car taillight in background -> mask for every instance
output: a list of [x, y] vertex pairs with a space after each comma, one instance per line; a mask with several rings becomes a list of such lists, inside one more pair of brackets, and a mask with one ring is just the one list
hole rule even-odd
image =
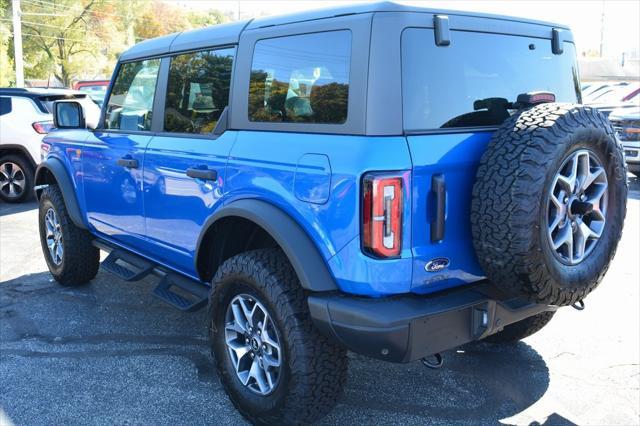
[[51, 146], [50, 144], [46, 143], [42, 142], [44, 143], [41, 143], [41, 151], [40, 149], [41, 160], [44, 160], [47, 156], [50, 150]]
[[42, 134], [46, 134], [50, 132], [53, 127], [53, 122], [51, 121], [43, 121], [39, 122], [35, 122], [31, 125], [37, 133]]
[[403, 191], [403, 182], [401, 177], [387, 173], [370, 173], [365, 175], [363, 179], [362, 207], [362, 238], [363, 250], [369, 254], [382, 258], [390, 258], [399, 256], [401, 251], [402, 237]]
[[640, 120], [610, 120], [618, 137], [622, 141], [640, 141]]

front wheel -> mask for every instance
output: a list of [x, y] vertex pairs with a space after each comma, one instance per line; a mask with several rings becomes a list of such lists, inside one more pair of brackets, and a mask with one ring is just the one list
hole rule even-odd
[[76, 226], [72, 221], [66, 209], [62, 195], [57, 185], [51, 185], [43, 190], [40, 197], [39, 216], [39, 230], [42, 249], [49, 270], [56, 281], [65, 286], [77, 286], [87, 283], [96, 276], [99, 266], [99, 250], [92, 245], [92, 237], [88, 232]]
[[212, 350], [220, 379], [232, 402], [241, 413], [254, 424], [290, 424], [309, 423], [320, 418], [330, 411], [340, 396], [346, 379], [347, 360], [346, 350], [332, 343], [318, 332], [311, 321], [304, 292], [289, 262], [280, 250], [267, 249], [247, 252], [229, 259], [220, 267], [213, 280], [213, 290], [210, 301], [211, 323], [210, 330]]

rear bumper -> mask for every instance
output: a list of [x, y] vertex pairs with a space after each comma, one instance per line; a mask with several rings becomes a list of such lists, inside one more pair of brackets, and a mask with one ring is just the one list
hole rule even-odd
[[321, 332], [351, 350], [371, 357], [394, 362], [409, 362], [483, 338], [500, 330], [505, 326], [555, 307], [530, 303], [520, 299], [507, 297], [485, 282], [463, 288], [423, 296], [409, 295], [375, 299], [333, 294], [314, 294], [309, 297], [308, 302], [313, 320]]

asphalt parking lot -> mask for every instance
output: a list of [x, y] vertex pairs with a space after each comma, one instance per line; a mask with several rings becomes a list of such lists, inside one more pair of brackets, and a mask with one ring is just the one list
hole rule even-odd
[[[102, 271], [87, 287], [73, 289], [60, 287], [50, 278], [43, 260], [37, 232], [37, 212], [35, 202], [23, 205], [0, 204], [0, 424], [243, 424], [219, 384], [208, 350], [205, 329], [206, 312], [180, 313], [150, 295], [154, 282], [126, 283]], [[418, 363], [396, 365], [351, 355], [349, 377], [344, 397], [323, 423], [332, 424], [536, 424], [555, 425], [602, 424], [639, 425], [640, 421], [640, 182], [633, 177], [624, 234], [615, 259], [602, 285], [586, 300], [586, 311], [563, 308], [545, 330], [513, 346], [474, 345], [446, 353], [444, 368], [430, 371]]]

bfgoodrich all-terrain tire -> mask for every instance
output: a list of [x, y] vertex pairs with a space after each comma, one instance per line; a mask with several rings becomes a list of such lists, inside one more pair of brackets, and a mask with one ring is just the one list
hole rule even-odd
[[57, 185], [50, 185], [41, 192], [39, 210], [39, 230], [42, 249], [49, 269], [55, 280], [64, 286], [77, 286], [87, 283], [96, 276], [99, 266], [99, 250], [92, 245], [92, 237], [88, 232], [76, 226], [69, 216], [60, 191]]
[[550, 103], [537, 106], [514, 114], [494, 134], [481, 160], [473, 190], [471, 217], [473, 240], [479, 261], [489, 279], [497, 286], [514, 294], [523, 295], [535, 302], [561, 306], [572, 304], [582, 299], [595, 288], [604, 275], [615, 252], [621, 234], [626, 211], [627, 183], [622, 147], [616, 140], [611, 124], [598, 110], [583, 106]]
[[218, 270], [213, 280], [213, 290], [210, 302], [211, 321], [210, 330], [212, 349], [220, 379], [234, 405], [250, 422], [264, 424], [304, 424], [313, 422], [329, 412], [341, 395], [346, 378], [347, 361], [346, 350], [332, 343], [317, 331], [310, 318], [305, 293], [285, 255], [278, 249], [263, 249], [244, 253], [228, 259]]
[[555, 314], [555, 311], [546, 311], [507, 326], [501, 331], [485, 338], [483, 341], [491, 343], [513, 343], [530, 336], [539, 331], [549, 323]]

